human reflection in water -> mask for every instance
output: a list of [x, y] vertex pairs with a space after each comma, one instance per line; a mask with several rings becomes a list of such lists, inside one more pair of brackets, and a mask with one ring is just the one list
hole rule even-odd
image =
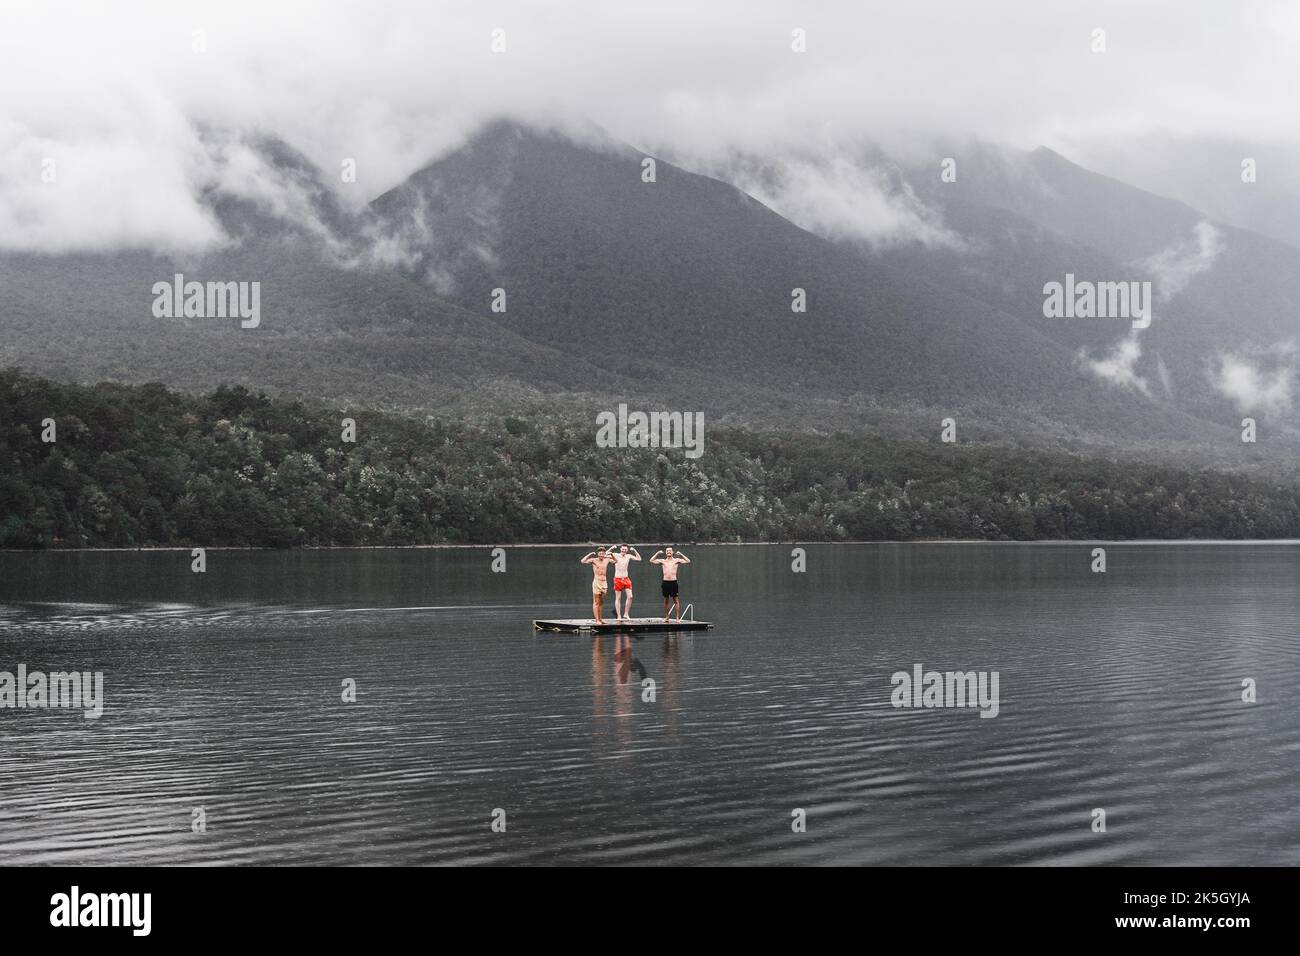
[[665, 678], [669, 672], [675, 674], [680, 660], [680, 654], [681, 642], [683, 634], [679, 631], [664, 632], [663, 639], [663, 655], [665, 666]]
[[[636, 709], [641, 682], [648, 675], [644, 666], [633, 652], [631, 635], [617, 633], [614, 637], [613, 655], [607, 655], [604, 638], [598, 635], [592, 637], [592, 651], [591, 674], [593, 698], [593, 717], [630, 717]], [[634, 684], [631, 679], [634, 672], [637, 678]]]
[[646, 679], [646, 671], [640, 660], [633, 655], [632, 648], [632, 636], [624, 634], [616, 635], [615, 652], [615, 671], [618, 684], [627, 684], [631, 671], [635, 670], [638, 676], [638, 681]]
[[679, 673], [680, 668], [682, 632], [664, 632], [663, 639], [663, 675], [658, 688], [659, 698], [670, 732], [675, 730], [677, 725]]
[[608, 687], [605, 675], [605, 665], [604, 642], [600, 635], [594, 635], [591, 640], [592, 652], [590, 675], [592, 686], [593, 717], [601, 717], [606, 713], [608, 704]]

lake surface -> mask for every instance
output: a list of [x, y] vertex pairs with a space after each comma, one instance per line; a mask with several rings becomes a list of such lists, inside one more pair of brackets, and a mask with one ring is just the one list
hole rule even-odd
[[[689, 547], [681, 594], [714, 631], [626, 638], [533, 633], [531, 618], [588, 616], [591, 586], [580, 548], [507, 548], [507, 571], [493, 574], [491, 550], [208, 551], [206, 574], [191, 573], [189, 552], [0, 554], [0, 671], [103, 671], [106, 706], [98, 721], [68, 709], [0, 709], [0, 864], [445, 864], [449, 863], [860, 864], [1300, 864], [1300, 544], [1108, 544], [1106, 574], [1090, 572], [1092, 544], [808, 545], [806, 573], [791, 571], [791, 546]], [[891, 706], [892, 673], [923, 669], [999, 672], [998, 716], [967, 708], [905, 709]], [[633, 564], [637, 614], [662, 610], [655, 568]], [[1257, 703], [1242, 702], [1245, 679], [1257, 681]], [[506, 832], [492, 832], [494, 810], [505, 810]], [[356, 702], [342, 701], [344, 680], [356, 681]], [[1105, 809], [1106, 832], [1092, 831], [1096, 808]], [[806, 812], [806, 833], [791, 829], [796, 809]], [[207, 832], [191, 830], [201, 806]]]

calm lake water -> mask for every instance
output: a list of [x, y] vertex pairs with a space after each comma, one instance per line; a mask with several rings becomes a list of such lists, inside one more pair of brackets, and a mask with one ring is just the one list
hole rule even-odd
[[[688, 547], [682, 594], [716, 630], [636, 639], [533, 633], [531, 618], [588, 616], [590, 575], [577, 548], [508, 548], [506, 573], [492, 573], [490, 549], [305, 552], [208, 551], [206, 574], [191, 573], [189, 552], [0, 554], [0, 671], [102, 670], [107, 706], [98, 721], [69, 710], [0, 709], [0, 864], [443, 864], [447, 863], [1300, 864], [1300, 545], [1109, 545], [1107, 574], [1090, 572], [1092, 544], [807, 545], [807, 572], [792, 573], [790, 546]], [[901, 709], [891, 706], [892, 673], [927, 669], [998, 671], [1000, 712], [990, 720], [974, 709]], [[654, 568], [633, 565], [639, 613], [662, 607]], [[1242, 702], [1244, 679], [1257, 681], [1258, 702]], [[1106, 810], [1106, 833], [1092, 832], [1093, 808]], [[356, 681], [356, 703], [341, 701], [343, 680]], [[506, 811], [506, 833], [491, 831], [494, 809]], [[206, 833], [191, 832], [195, 807], [206, 813]], [[806, 811], [806, 833], [792, 832], [793, 810]], [[643, 677], [654, 680], [655, 701], [643, 700]]]

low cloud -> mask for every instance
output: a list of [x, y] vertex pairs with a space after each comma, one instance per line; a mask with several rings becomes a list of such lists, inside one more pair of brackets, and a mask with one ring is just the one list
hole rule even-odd
[[1101, 380], [1117, 387], [1135, 390], [1151, 398], [1151, 393], [1148, 381], [1136, 373], [1136, 365], [1142, 354], [1137, 332], [1133, 331], [1116, 345], [1107, 356], [1097, 359], [1091, 358], [1086, 349], [1080, 350], [1076, 357], [1076, 362], [1083, 368]]
[[1210, 269], [1224, 248], [1224, 236], [1208, 220], [1196, 224], [1191, 240], [1158, 252], [1144, 261], [1143, 266], [1152, 276], [1161, 299], [1167, 300], [1182, 292], [1195, 276]]
[[958, 237], [943, 226], [940, 215], [919, 200], [909, 185], [886, 172], [841, 156], [825, 161], [797, 158], [778, 159], [759, 167], [740, 164], [716, 173], [802, 228], [830, 239], [866, 242], [874, 246], [913, 241], [928, 246], [951, 246], [959, 244]]
[[[356, 209], [462, 142], [483, 123], [502, 114], [537, 124], [593, 121], [618, 138], [666, 154], [707, 157], [796, 155], [811, 144], [970, 136], [1026, 148], [1072, 142], [1151, 141], [1151, 131], [1300, 140], [1292, 98], [1300, 63], [1290, 52], [1300, 38], [1300, 15], [1283, 0], [1259, 0], [1248, 17], [1228, 3], [1179, 17], [1159, 0], [1108, 5], [1104, 11], [1110, 46], [1104, 56], [1091, 52], [1093, 23], [1060, 5], [1024, 0], [963, 4], [935, 0], [877, 7], [839, 0], [796, 6], [721, 0], [707, 5], [669, 0], [650, 6], [578, 0], [560, 6], [515, 0], [482, 4], [371, 0], [312, 5], [301, 0], [140, 0], [132, 5], [75, 0], [57, 4], [10, 4], [0, 36], [0, 249], [59, 251], [124, 248], [202, 250], [226, 239], [202, 198], [229, 173], [205, 147], [200, 131], [215, 128], [274, 134], [313, 160], [341, 201]], [[763, 196], [796, 220], [826, 233], [883, 242], [899, 236], [936, 242], [942, 229], [914, 200], [849, 162], [811, 167], [795, 161]], [[336, 174], [344, 157], [357, 160], [358, 182], [343, 187]], [[45, 159], [57, 161], [57, 185], [40, 179]], [[806, 53], [791, 49], [794, 29], [807, 31]], [[495, 55], [488, 44], [498, 28], [509, 44]], [[1168, 265], [1174, 289], [1184, 256], [1175, 254]], [[1201, 56], [1207, 32], [1215, 37], [1215, 57]], [[288, 196], [284, 212], [306, 211]]]
[[1158, 375], [1166, 397], [1172, 399], [1175, 394], [1172, 376], [1166, 364], [1163, 359], [1157, 358], [1156, 366]]
[[1211, 371], [1211, 379], [1215, 389], [1233, 401], [1241, 412], [1266, 412], [1270, 413], [1289, 412], [1292, 407], [1292, 388], [1295, 370], [1288, 364], [1283, 364], [1292, 351], [1289, 343], [1272, 349], [1276, 358], [1249, 358], [1230, 353], [1220, 355]]
[[227, 239], [215, 215], [197, 196], [214, 182], [213, 160], [192, 130], [174, 127], [158, 116], [161, 127], [146, 135], [111, 136], [93, 130], [50, 137], [22, 124], [0, 120], [0, 250], [57, 254], [98, 251], [123, 247], [198, 253], [224, 243]]

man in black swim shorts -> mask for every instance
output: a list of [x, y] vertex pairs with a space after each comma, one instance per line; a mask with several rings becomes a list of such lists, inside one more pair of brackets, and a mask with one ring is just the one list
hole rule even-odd
[[674, 551], [673, 547], [668, 547], [658, 552], [650, 559], [651, 564], [661, 564], [663, 575], [661, 587], [664, 600], [665, 622], [670, 621], [670, 606], [675, 606], [677, 621], [681, 620], [681, 610], [679, 594], [679, 584], [677, 577], [679, 567], [691, 563], [685, 555]]

